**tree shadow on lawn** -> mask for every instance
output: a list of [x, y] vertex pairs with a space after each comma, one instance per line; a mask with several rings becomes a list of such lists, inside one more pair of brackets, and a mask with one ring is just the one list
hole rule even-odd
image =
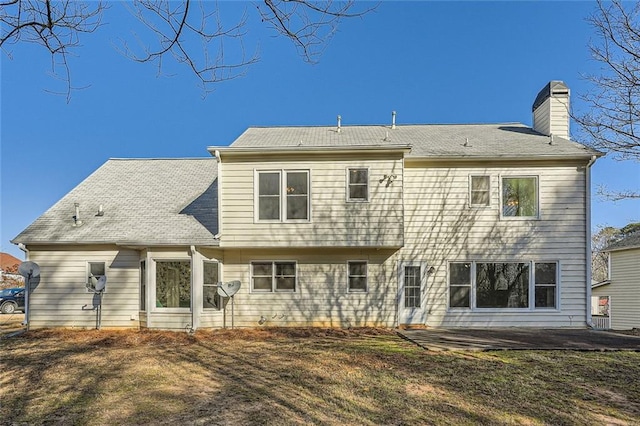
[[4, 368], [0, 374], [1, 418], [9, 423], [85, 423], [89, 424], [128, 423], [277, 424], [398, 424], [414, 422], [427, 424], [568, 423], [634, 422], [639, 416], [640, 387], [634, 379], [640, 376], [640, 353], [600, 353], [507, 351], [480, 353], [429, 353], [401, 339], [389, 330], [284, 329], [228, 330], [195, 334], [158, 332], [38, 331], [0, 342]]

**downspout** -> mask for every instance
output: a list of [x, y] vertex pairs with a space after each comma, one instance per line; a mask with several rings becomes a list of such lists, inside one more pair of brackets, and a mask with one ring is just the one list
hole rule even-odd
[[218, 218], [218, 234], [213, 237], [219, 240], [223, 231], [222, 226], [223, 221], [222, 218], [223, 211], [222, 210], [222, 178], [223, 174], [222, 171], [221, 158], [221, 154], [219, 150], [215, 150], [214, 155], [216, 159], [218, 165], [217, 170], [218, 204], [217, 208]]
[[591, 305], [591, 294], [592, 264], [591, 260], [592, 256], [591, 243], [591, 182], [590, 169], [598, 157], [592, 156], [585, 169], [585, 182], [586, 189], [585, 220], [586, 242], [586, 323], [589, 328], [595, 328], [592, 322]]
[[190, 248], [191, 258], [191, 267], [192, 271], [191, 276], [191, 326], [189, 332], [194, 334], [197, 328], [198, 324], [195, 322], [197, 318], [196, 311], [197, 304], [195, 298], [195, 272], [200, 270], [196, 264], [196, 254], [197, 254], [195, 246], [191, 244]]
[[[26, 325], [28, 331], [29, 329], [29, 297], [31, 282], [26, 282], [27, 278], [25, 276], [25, 318], [22, 325]], [[25, 253], [25, 261], [29, 261], [29, 251], [23, 243], [18, 243], [18, 248]]]

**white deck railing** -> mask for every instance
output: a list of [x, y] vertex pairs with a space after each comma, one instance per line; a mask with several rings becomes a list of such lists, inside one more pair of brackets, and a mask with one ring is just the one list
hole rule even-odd
[[592, 315], [592, 322], [595, 329], [606, 330], [610, 329], [610, 317], [606, 316], [598, 316], [594, 315], [593, 317]]

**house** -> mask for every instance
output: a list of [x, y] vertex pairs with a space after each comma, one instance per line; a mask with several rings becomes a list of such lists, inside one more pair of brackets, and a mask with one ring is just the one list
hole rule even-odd
[[20, 287], [24, 285], [24, 278], [18, 274], [18, 267], [22, 261], [8, 253], [0, 252], [0, 288]]
[[[180, 330], [228, 326], [391, 326], [417, 324], [438, 327], [585, 327], [590, 321], [590, 245], [590, 167], [600, 154], [569, 139], [569, 88], [555, 80], [544, 87], [533, 103], [533, 128], [517, 123], [434, 125], [399, 125], [393, 112], [390, 125], [343, 126], [339, 116], [336, 126], [249, 128], [229, 146], [209, 146], [210, 159], [111, 159], [12, 240], [25, 245], [30, 260], [40, 264], [39, 282], [30, 285], [29, 327], [93, 327], [100, 311], [102, 327], [142, 327]], [[233, 298], [218, 296], [218, 284], [239, 280], [241, 286]], [[99, 301], [91, 288], [96, 276], [107, 276], [106, 288]]]
[[603, 305], [607, 308], [597, 313], [609, 320], [605, 327], [617, 330], [640, 328], [640, 232], [636, 231], [622, 239], [609, 245], [604, 251], [609, 252], [609, 279], [592, 285], [592, 296], [599, 305]]

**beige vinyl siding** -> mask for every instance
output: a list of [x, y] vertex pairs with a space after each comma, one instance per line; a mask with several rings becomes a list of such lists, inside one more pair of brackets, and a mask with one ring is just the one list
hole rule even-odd
[[611, 298], [610, 302], [611, 328], [621, 330], [636, 328], [640, 328], [640, 248], [636, 248], [611, 252], [611, 284], [603, 287], [603, 292], [599, 295], [607, 295]]
[[[240, 279], [242, 287], [235, 297], [235, 326], [259, 327], [260, 321], [264, 317], [263, 326], [329, 326], [333, 327], [368, 326], [393, 326], [395, 322], [396, 275], [395, 264], [392, 258], [393, 250], [348, 249], [314, 250], [267, 249], [263, 250], [227, 250], [225, 254], [224, 274], [226, 280]], [[251, 291], [250, 266], [251, 261], [293, 261], [297, 262], [297, 283], [295, 292], [256, 293]], [[368, 264], [368, 291], [364, 293], [348, 293], [347, 288], [347, 262], [351, 260], [366, 260]], [[230, 325], [231, 306], [227, 305], [227, 326]]]
[[543, 103], [539, 105], [533, 113], [533, 120], [535, 128], [537, 131], [543, 134], [548, 135], [551, 133], [551, 129], [549, 117], [550, 117], [550, 108], [551, 102], [549, 97]]
[[94, 294], [86, 291], [87, 262], [106, 262], [107, 286], [102, 299], [102, 317], [101, 326], [105, 328], [126, 327], [138, 328], [139, 298], [139, 252], [112, 246], [92, 246], [72, 248], [48, 247], [30, 247], [29, 260], [36, 262], [41, 268], [40, 282], [33, 283], [29, 297], [29, 327], [33, 329], [48, 327], [65, 327], [96, 328], [96, 310], [83, 310], [83, 305], [90, 309], [93, 305]]
[[[405, 247], [397, 254], [402, 261], [422, 260], [435, 267], [435, 273], [427, 278], [427, 325], [449, 327], [498, 326], [584, 326], [586, 301], [585, 171], [573, 165], [568, 167], [547, 162], [543, 168], [532, 163], [510, 164], [500, 167], [490, 164], [475, 163], [466, 165], [460, 162], [447, 164], [407, 162], [404, 175], [405, 225]], [[558, 261], [561, 273], [558, 310], [528, 310], [514, 312], [506, 310], [448, 310], [448, 261], [487, 261], [494, 262], [517, 261]], [[540, 219], [500, 218], [500, 202], [501, 176], [538, 176]], [[491, 203], [489, 207], [469, 207], [469, 175], [490, 175]]]
[[[222, 160], [223, 176], [221, 181], [222, 221], [221, 247], [337, 247], [400, 247], [403, 241], [402, 187], [403, 183], [401, 155], [375, 155], [362, 153], [358, 155], [322, 156], [299, 158], [287, 158], [269, 161], [265, 159], [243, 160]], [[272, 223], [259, 222], [254, 219], [254, 175], [256, 170], [309, 170], [311, 199], [310, 222]], [[364, 167], [369, 169], [369, 202], [346, 202], [347, 183], [347, 171], [348, 167]], [[380, 182], [383, 177], [392, 174], [396, 176], [393, 182], [387, 186], [387, 181]]]

